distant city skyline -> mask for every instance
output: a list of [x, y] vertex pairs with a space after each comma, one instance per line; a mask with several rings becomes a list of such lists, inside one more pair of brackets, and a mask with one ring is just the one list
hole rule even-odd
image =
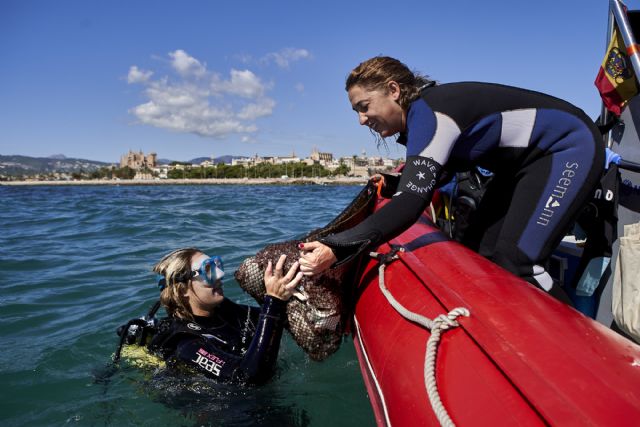
[[[0, 157], [5, 156], [9, 157], [14, 156], [49, 159], [70, 159], [85, 160], [106, 163], [118, 166], [122, 166], [124, 158], [133, 154], [142, 153], [144, 158], [153, 154], [154, 163], [159, 163], [169, 161], [173, 161], [185, 163], [201, 159], [214, 160], [224, 158], [245, 159], [249, 159], [257, 157], [264, 158], [283, 158], [294, 157], [304, 159], [313, 157], [313, 150], [307, 154], [298, 153], [294, 152], [281, 155], [276, 155], [268, 154], [264, 155], [252, 154], [243, 155], [223, 154], [212, 156], [202, 155], [198, 155], [188, 159], [181, 160], [160, 156], [154, 151], [145, 152], [142, 150], [129, 150], [121, 155], [117, 161], [110, 161], [102, 159], [89, 159], [65, 155], [64, 153], [57, 153], [46, 156], [29, 156], [21, 154], [8, 154], [0, 153]], [[363, 158], [380, 158], [396, 160], [401, 160], [403, 156], [392, 156], [388, 153], [376, 151], [372, 153], [364, 151], [360, 153], [355, 153], [349, 156], [335, 156], [331, 153], [318, 150], [322, 154], [329, 154], [335, 159], [356, 157]], [[145, 162], [141, 158], [137, 161]]]
[[[530, 88], [569, 100], [595, 119], [600, 111], [600, 99], [593, 83], [604, 54], [609, 1], [547, 0], [517, 4], [494, 1], [425, 2], [421, 0], [390, 2], [373, 0], [365, 4], [333, 1], [302, 3], [289, 0], [273, 3], [255, 1], [179, 3], [163, 0], [127, 2], [7, 0], [0, 3], [0, 45], [5, 55], [0, 72], [0, 154], [45, 157], [56, 155], [115, 163], [130, 149], [156, 152], [158, 157], [181, 161], [204, 156], [286, 155], [294, 151], [307, 154], [315, 147], [341, 158], [363, 153], [401, 158], [405, 150], [389, 139], [388, 150], [378, 150], [368, 129], [359, 125], [344, 92], [344, 80], [350, 70], [364, 59], [381, 54], [397, 57], [413, 69], [444, 83], [455, 81], [489, 81]], [[630, 9], [640, 8], [640, 0], [625, 2]]]

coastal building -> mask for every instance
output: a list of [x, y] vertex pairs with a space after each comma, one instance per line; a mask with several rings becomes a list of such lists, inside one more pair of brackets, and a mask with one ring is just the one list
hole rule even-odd
[[241, 157], [243, 158], [233, 158], [231, 164], [233, 166], [240, 165], [244, 167], [249, 167], [255, 165], [255, 162], [253, 158], [245, 157]]
[[150, 180], [154, 179], [154, 175], [152, 173], [146, 172], [139, 170], [139, 172], [138, 170], [133, 178], [133, 180]]
[[[296, 155], [294, 150], [289, 156], [259, 156], [258, 154], [248, 157], [231, 157], [230, 166], [241, 166], [245, 168], [252, 168], [260, 164], [281, 165], [304, 163], [309, 166], [319, 165], [333, 172], [342, 165], [349, 167], [348, 175], [366, 177], [374, 173], [392, 169], [398, 164], [398, 160], [389, 159], [381, 156], [368, 157], [366, 151], [362, 151], [360, 156], [356, 155], [339, 158], [335, 158], [333, 153], [319, 151], [315, 146], [307, 158], [301, 158]], [[215, 163], [212, 155], [212, 159], [207, 159], [197, 164], [190, 165], [182, 163], [175, 162], [168, 166], [151, 168], [157, 177], [161, 179], [166, 178], [169, 170], [180, 170], [192, 168], [206, 167], [215, 167]], [[144, 157], [142, 152], [131, 154]], [[154, 157], [155, 161], [155, 153], [151, 153]]]
[[142, 169], [151, 169], [157, 167], [157, 154], [153, 152], [146, 155], [140, 150], [139, 152], [135, 152], [129, 149], [129, 152], [121, 157], [120, 164], [121, 168], [127, 167], [131, 169], [137, 170]]
[[276, 158], [278, 159], [276, 164], [297, 163], [301, 161], [301, 159], [295, 155], [295, 151], [294, 150], [290, 156], [287, 156], [280, 157]]
[[169, 165], [159, 165], [154, 168], [152, 168], [153, 173], [160, 179], [167, 179], [168, 177], [168, 171], [171, 169]]
[[245, 157], [233, 158], [231, 164], [232, 166], [239, 165], [246, 167], [252, 167], [262, 163], [267, 163], [275, 165], [278, 165], [290, 163], [297, 163], [303, 160], [295, 155], [295, 151], [289, 156], [272, 156], [264, 157], [256, 155], [252, 157]]
[[329, 167], [334, 161], [332, 153], [324, 152], [319, 152], [315, 146], [312, 151], [310, 156], [303, 161], [308, 165], [320, 164], [324, 167]]
[[333, 161], [333, 155], [332, 153], [324, 152], [319, 152], [317, 148], [315, 147], [314, 147], [311, 154], [309, 158], [314, 161], [316, 161], [322, 163], [328, 163]]

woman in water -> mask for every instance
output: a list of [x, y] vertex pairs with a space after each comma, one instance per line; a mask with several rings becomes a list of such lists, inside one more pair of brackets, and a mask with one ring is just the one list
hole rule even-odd
[[361, 123], [383, 138], [398, 134], [397, 143], [406, 146], [406, 162], [395, 193], [388, 204], [354, 228], [301, 246], [300, 269], [305, 275], [317, 274], [363, 250], [372, 248], [397, 236], [413, 224], [430, 202], [434, 191], [445, 173], [469, 170], [476, 165], [495, 173], [464, 237], [463, 243], [504, 268], [541, 288], [566, 300], [543, 267], [600, 178], [604, 165], [604, 147], [597, 127], [582, 110], [560, 99], [528, 90], [495, 84], [469, 82], [440, 85], [412, 72], [401, 61], [388, 57], [374, 57], [360, 64], [348, 76], [346, 84], [349, 100]]
[[210, 257], [196, 248], [184, 248], [170, 253], [154, 266], [153, 270], [161, 276], [161, 303], [166, 309], [168, 317], [160, 321], [155, 334], [148, 345], [149, 349], [163, 358], [170, 365], [185, 366], [218, 380], [255, 384], [265, 382], [273, 375], [285, 318], [286, 302], [303, 276], [297, 272], [298, 263], [294, 263], [287, 273], [283, 275], [283, 267], [286, 257], [282, 254], [275, 266], [275, 272], [270, 260], [264, 274], [266, 294], [261, 308], [237, 304], [224, 297], [222, 281], [224, 274], [222, 260], [219, 256]]

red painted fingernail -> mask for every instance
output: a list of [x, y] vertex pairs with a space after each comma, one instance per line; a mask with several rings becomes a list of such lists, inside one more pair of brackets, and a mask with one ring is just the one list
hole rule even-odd
[[304, 248], [304, 244], [303, 243], [299, 243], [298, 246], [299, 249], [303, 249]]

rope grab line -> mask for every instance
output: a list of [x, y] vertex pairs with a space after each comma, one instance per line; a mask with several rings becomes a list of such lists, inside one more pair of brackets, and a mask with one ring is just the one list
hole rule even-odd
[[403, 251], [402, 247], [393, 247], [391, 253], [381, 254], [371, 251], [370, 256], [379, 260], [379, 288], [393, 308], [406, 319], [430, 330], [431, 334], [427, 342], [426, 349], [424, 371], [424, 380], [431, 406], [441, 426], [450, 427], [456, 427], [441, 401], [436, 382], [436, 373], [435, 368], [438, 345], [443, 331], [460, 326], [456, 319], [460, 316], [470, 316], [469, 310], [463, 307], [459, 307], [452, 310], [446, 315], [440, 314], [433, 320], [407, 309], [398, 302], [385, 285], [385, 274], [386, 265], [399, 258], [397, 251]]

